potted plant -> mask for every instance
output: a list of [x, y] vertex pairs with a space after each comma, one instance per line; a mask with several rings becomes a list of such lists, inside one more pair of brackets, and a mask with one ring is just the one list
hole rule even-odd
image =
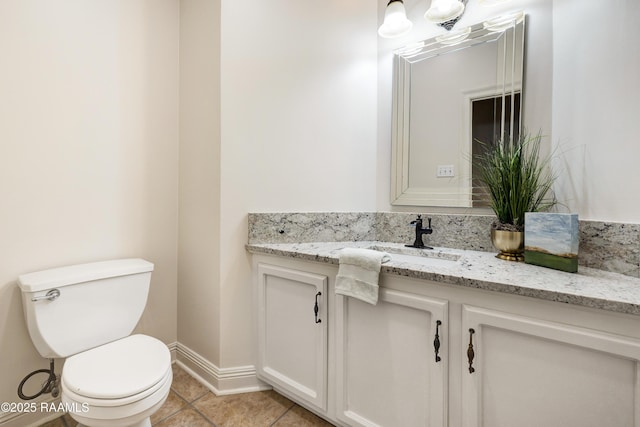
[[484, 144], [484, 152], [474, 156], [474, 162], [477, 169], [481, 192], [485, 192], [490, 206], [497, 218], [492, 226], [491, 235], [493, 245], [501, 252], [496, 256], [501, 259], [516, 261], [523, 261], [525, 212], [544, 211], [555, 205], [556, 201], [551, 191], [551, 187], [555, 178], [549, 169], [550, 157], [540, 157], [541, 134], [531, 135], [525, 131], [516, 139], [498, 140], [491, 144]]

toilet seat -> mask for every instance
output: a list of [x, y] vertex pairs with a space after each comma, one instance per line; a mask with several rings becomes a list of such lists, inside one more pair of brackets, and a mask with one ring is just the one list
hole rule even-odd
[[122, 406], [141, 400], [163, 388], [166, 382], [172, 379], [170, 352], [165, 344], [154, 338], [144, 335], [133, 335], [69, 357], [64, 364], [61, 381], [63, 392], [76, 401], [85, 402], [92, 406]]

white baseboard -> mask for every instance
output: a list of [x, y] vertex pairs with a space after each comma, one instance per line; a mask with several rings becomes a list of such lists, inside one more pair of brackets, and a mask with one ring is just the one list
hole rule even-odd
[[174, 343], [167, 344], [168, 349], [169, 348], [171, 356], [171, 361], [172, 363], [176, 362], [177, 358], [177, 349], [178, 343], [176, 342], [172, 342]]
[[257, 378], [255, 367], [252, 365], [227, 368], [220, 368], [215, 365], [181, 343], [177, 343], [176, 348], [176, 363], [182, 368], [216, 395], [224, 395], [258, 391], [271, 389], [271, 387]]

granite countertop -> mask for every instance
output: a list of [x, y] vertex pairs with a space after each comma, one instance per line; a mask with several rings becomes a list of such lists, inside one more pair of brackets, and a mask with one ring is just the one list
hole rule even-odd
[[338, 265], [339, 251], [346, 247], [369, 248], [376, 246], [390, 253], [391, 260], [382, 265], [381, 272], [389, 274], [428, 280], [467, 287], [525, 296], [629, 314], [640, 315], [640, 279], [615, 273], [580, 266], [578, 273], [567, 273], [523, 263], [510, 262], [497, 259], [494, 253], [443, 248], [434, 248], [425, 262], [393, 252], [420, 251], [412, 248], [404, 248], [403, 244], [369, 241], [352, 242], [273, 243], [249, 244], [245, 247], [252, 253], [273, 255]]

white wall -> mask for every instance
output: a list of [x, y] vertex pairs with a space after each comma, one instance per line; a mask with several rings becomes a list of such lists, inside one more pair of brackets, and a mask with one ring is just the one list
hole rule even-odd
[[178, 341], [218, 367], [220, 363], [220, 276], [220, 47], [220, 1], [202, 0], [181, 0], [180, 5], [180, 171], [179, 238]]
[[558, 196], [570, 211], [577, 212], [585, 219], [631, 222], [640, 222], [640, 146], [637, 127], [640, 116], [640, 85], [638, 81], [640, 74], [640, 2], [633, 0], [619, 0], [604, 2], [594, 0], [582, 1], [554, 1], [553, 42], [554, 53], [553, 60], [554, 73], [553, 92], [553, 140], [560, 158], [556, 165], [559, 175]]
[[251, 281], [249, 257], [244, 248], [247, 238], [247, 213], [251, 211], [375, 211], [376, 177], [376, 41], [377, 5], [369, 0], [308, 2], [290, 1], [237, 0], [222, 3], [221, 88], [222, 113], [221, 120], [221, 260], [220, 282], [221, 366], [240, 366], [254, 363], [254, 339], [251, 333]]
[[[610, 2], [595, 0], [525, 0], [487, 9], [471, 0], [457, 28], [472, 24], [510, 9], [521, 9], [528, 13], [524, 105], [523, 110], [525, 126], [534, 131], [540, 128], [547, 137], [547, 149], [559, 156], [554, 168], [559, 175], [556, 188], [561, 210], [575, 212], [583, 219], [629, 222], [640, 222], [640, 198], [634, 197], [640, 190], [640, 169], [634, 166], [640, 155], [640, 145], [635, 143], [634, 120], [638, 115], [637, 101], [640, 94], [640, 87], [635, 81], [640, 73], [640, 31], [636, 24], [640, 18], [640, 3], [633, 0], [617, 0]], [[379, 46], [378, 147], [378, 210], [391, 210], [389, 203], [390, 163], [392, 50], [408, 43], [430, 37], [445, 31], [426, 23], [422, 16], [428, 5], [421, 1], [406, 0], [407, 13], [416, 26], [409, 34], [399, 39], [381, 40]], [[381, 24], [385, 5], [380, 2], [379, 9]], [[416, 210], [415, 207], [394, 208], [393, 210]], [[457, 212], [461, 209], [447, 209]]]
[[32, 370], [49, 366], [32, 345], [24, 323], [20, 294], [16, 284], [17, 275], [55, 266], [121, 257], [142, 257], [155, 263], [147, 309], [138, 329], [169, 343], [176, 340], [178, 91], [178, 50], [179, 10], [177, 0], [60, 0], [2, 0], [0, 6], [0, 172], [0, 401], [19, 402], [16, 390], [21, 379]]
[[252, 287], [249, 257], [244, 248], [247, 240], [247, 213], [251, 211], [278, 211], [375, 210], [376, 33], [369, 30], [376, 26], [376, 6], [363, 0], [346, 5], [338, 1], [308, 4], [293, 1], [270, 3], [254, 0], [227, 2], [200, 0], [182, 0], [180, 44], [181, 84], [180, 109], [180, 196], [178, 340], [185, 348], [187, 366], [225, 392], [223, 384], [215, 384], [215, 376], [211, 371], [240, 368], [255, 364], [255, 338], [253, 334]]

